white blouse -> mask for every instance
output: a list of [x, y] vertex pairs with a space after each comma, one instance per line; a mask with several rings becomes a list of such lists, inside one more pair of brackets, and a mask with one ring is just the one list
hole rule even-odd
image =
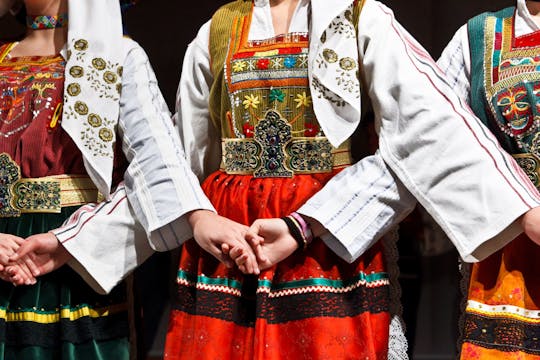
[[[410, 212], [418, 199], [448, 235], [465, 260], [472, 261], [483, 259], [506, 244], [522, 231], [517, 219], [528, 210], [540, 205], [540, 195], [534, 190], [520, 185], [515, 163], [509, 155], [499, 151], [496, 141], [454, 92], [453, 88], [427, 53], [396, 21], [391, 10], [375, 0], [366, 0], [360, 16], [357, 36], [345, 37], [335, 31], [334, 21], [342, 21], [344, 12], [351, 4], [352, 0], [301, 0], [294, 13], [290, 30], [310, 32], [310, 56], [313, 61], [327, 47], [358, 60], [366, 103], [344, 92], [335, 83], [334, 69], [329, 65], [324, 73], [311, 62], [309, 72], [315, 111], [322, 128], [334, 145], [342, 141], [360, 121], [359, 111], [373, 110], [379, 135], [379, 151], [344, 170], [297, 211], [318, 220], [330, 232], [322, 238], [330, 248], [347, 261], [353, 261]], [[209, 23], [205, 23], [186, 51], [178, 93], [175, 120], [188, 163], [200, 180], [219, 168], [221, 157], [220, 135], [210, 120], [208, 105], [209, 90], [213, 80], [210, 68], [209, 41]], [[97, 255], [88, 250], [75, 252], [69, 249], [69, 243], [96, 249], [100, 240], [87, 231], [76, 231], [66, 247], [78, 261], [80, 271], [93, 278], [105, 291], [134, 267], [145, 256], [133, 256], [140, 250], [144, 255], [152, 249], [162, 251], [181, 244], [190, 233], [182, 216], [151, 233], [149, 245], [143, 231], [137, 231], [128, 201], [119, 201], [109, 212], [101, 210], [94, 216], [91, 209], [85, 224], [104, 233], [114, 231], [123, 236], [126, 246], [111, 250], [111, 257], [116, 250], [125, 261], [117, 261], [97, 269]], [[249, 37], [253, 40], [273, 37], [274, 33], [268, 0], [256, 0]], [[342, 97], [350, 106], [336, 109], [314, 91], [327, 91], [325, 95]], [[313, 87], [315, 80], [323, 84], [324, 90]], [[319, 39], [324, 30], [327, 36], [324, 43]], [[99, 215], [106, 213], [116, 214], [117, 218]], [[116, 193], [115, 199], [126, 199]]]

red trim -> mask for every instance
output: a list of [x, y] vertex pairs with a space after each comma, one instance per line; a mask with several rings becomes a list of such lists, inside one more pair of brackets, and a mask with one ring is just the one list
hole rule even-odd
[[514, 37], [514, 48], [527, 48], [536, 47], [540, 46], [540, 30], [539, 30], [532, 33], [518, 37]]
[[[62, 243], [64, 244], [71, 240], [75, 237], [81, 232], [83, 228], [96, 214], [94, 214], [91, 216], [83, 222], [76, 233], [70, 237], [61, 242]], [[116, 208], [121, 202], [127, 198], [127, 196], [123, 196], [107, 213], [107, 215], [110, 215]]]

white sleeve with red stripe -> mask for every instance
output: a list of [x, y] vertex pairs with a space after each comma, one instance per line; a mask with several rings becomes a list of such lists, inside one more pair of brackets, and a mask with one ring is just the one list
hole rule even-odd
[[[377, 1], [367, 0], [360, 16], [358, 38], [363, 75], [367, 84], [367, 91], [372, 103], [380, 136], [380, 153], [386, 165], [429, 212], [447, 234], [466, 261], [478, 261], [504, 246], [522, 231], [517, 219], [529, 209], [540, 205], [540, 195], [511, 157], [502, 150], [496, 140], [472, 113], [466, 104], [453, 91], [452, 87], [429, 55], [396, 21], [391, 10]], [[374, 213], [362, 212], [363, 203], [355, 200], [359, 198], [369, 199], [380, 196], [373, 190], [384, 186], [370, 186], [358, 193], [358, 188], [346, 185], [367, 176], [357, 168], [363, 165], [358, 163], [343, 172], [341, 176], [334, 179], [305, 205], [316, 204], [317, 212], [302, 212], [320, 221], [351, 255], [359, 256], [353, 249], [360, 249], [373, 240], [368, 237], [379, 232], [372, 228], [365, 237], [366, 215], [371, 218], [384, 217], [376, 223], [386, 231], [400, 212], [373, 206]], [[333, 203], [339, 198], [344, 205], [356, 203], [355, 208], [337, 211]], [[395, 200], [387, 202], [389, 208], [397, 204]], [[351, 229], [337, 233], [336, 229]]]
[[110, 201], [97, 205], [84, 206], [70, 218], [62, 228], [54, 232], [74, 258], [73, 267], [99, 291], [108, 291], [139, 264], [146, 259], [153, 250], [166, 251], [177, 247], [192, 236], [192, 230], [184, 216], [188, 212], [200, 209], [215, 211], [199, 184], [198, 180], [189, 167], [184, 151], [172, 122], [169, 111], [161, 95], [155, 76], [145, 53], [134, 41], [125, 39], [125, 44], [130, 47], [124, 66], [120, 104], [120, 115], [118, 131], [129, 165], [124, 177], [125, 184], [119, 187]]
[[127, 199], [124, 185], [122, 183], [113, 194], [110, 201], [97, 204], [89, 204], [82, 207], [68, 219], [62, 227], [53, 231], [57, 238], [73, 257], [69, 264], [89, 284], [99, 293], [107, 293], [138, 265], [145, 261], [153, 252], [149, 244], [145, 231], [142, 226], [135, 221], [135, 215]]
[[380, 151], [385, 161], [446, 232], [464, 259], [470, 261], [480, 260], [503, 246], [522, 231], [516, 220], [529, 209], [540, 205], [540, 195], [511, 157], [503, 151], [497, 141], [473, 114], [469, 107], [454, 93], [453, 89], [427, 52], [397, 23], [391, 11], [379, 2], [367, 1], [365, 13], [360, 19], [359, 37], [360, 49], [364, 49], [363, 62], [367, 82], [372, 84], [369, 93], [380, 122]]

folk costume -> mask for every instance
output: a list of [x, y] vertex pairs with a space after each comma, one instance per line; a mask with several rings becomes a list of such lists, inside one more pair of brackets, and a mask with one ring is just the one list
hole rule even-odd
[[[188, 359], [195, 353], [202, 358], [235, 358], [258, 359], [285, 358], [347, 358], [392, 359], [405, 357], [406, 342], [399, 334], [401, 330], [390, 286], [395, 267], [391, 242], [375, 241], [413, 207], [414, 199], [381, 160], [381, 156], [433, 213], [438, 213], [447, 231], [453, 232], [457, 247], [472, 258], [479, 245], [492, 238], [491, 244], [508, 241], [519, 232], [513, 220], [539, 201], [535, 189], [513, 189], [507, 193], [512, 215], [474, 214], [497, 225], [497, 231], [487, 235], [463, 226], [463, 213], [452, 207], [438, 208], [450, 198], [446, 191], [471, 193], [485, 205], [489, 201], [468, 180], [455, 186], [452, 182], [477, 167], [493, 174], [495, 182], [508, 190], [508, 173], [501, 173], [492, 166], [512, 164], [511, 158], [489, 153], [497, 151], [491, 138], [479, 140], [474, 133], [483, 131], [471, 114], [461, 106], [457, 98], [443, 94], [448, 87], [427, 54], [398, 26], [389, 10], [375, 1], [338, 1], [329, 5], [319, 1], [299, 1], [288, 34], [274, 36], [268, 0], [236, 1], [220, 9], [202, 29], [187, 51], [178, 96], [178, 127], [193, 170], [204, 180], [203, 187], [219, 214], [248, 225], [257, 218], [282, 217], [295, 210], [319, 220], [332, 235], [315, 241], [304, 251], [299, 251], [255, 279], [226, 268], [191, 241], [184, 245], [178, 273], [178, 299], [172, 312], [166, 346], [167, 359]], [[459, 132], [474, 149], [476, 159], [467, 162], [468, 169], [453, 160], [436, 181], [431, 169], [419, 169], [414, 160], [439, 159], [424, 148], [432, 136], [446, 131]], [[360, 121], [362, 95], [360, 78], [366, 83], [365, 108], [373, 106], [378, 117], [382, 152], [351, 167], [349, 139]], [[430, 150], [450, 153], [463, 144], [444, 142]], [[365, 217], [365, 206], [383, 218]], [[439, 125], [435, 118], [453, 118]], [[426, 138], [412, 140], [413, 134]], [[435, 124], [441, 128], [436, 131], [430, 129]], [[388, 201], [395, 207], [388, 211]], [[349, 264], [329, 250], [341, 255]]]
[[[538, 92], [540, 75], [540, 46], [539, 27], [532, 18], [524, 0], [518, 0], [517, 5], [494, 13], [485, 13], [472, 19], [458, 31], [442, 55], [439, 63], [460, 96], [470, 104], [475, 113], [496, 137], [504, 150], [514, 156], [517, 162], [526, 172], [528, 179], [522, 179], [519, 184], [540, 187], [538, 168], [539, 108]], [[523, 234], [501, 250], [471, 267], [461, 351], [461, 359], [540, 359], [540, 293], [537, 292], [540, 248]]]
[[[176, 209], [153, 217], [156, 223], [181, 208], [175, 201], [175, 182], [186, 188], [190, 183], [197, 184], [195, 176], [181, 178], [179, 174], [187, 167], [180, 162], [178, 142], [168, 141], [173, 130], [170, 115], [162, 98], [145, 54], [136, 43], [123, 37], [119, 2], [115, 0], [77, 0], [69, 2], [69, 20], [64, 15], [61, 21], [69, 21], [68, 42], [60, 54], [52, 56], [12, 57], [10, 53], [17, 43], [4, 44], [0, 49], [0, 226], [0, 233], [11, 234], [24, 238], [58, 228], [79, 209], [89, 208], [100, 211], [95, 205], [100, 198], [112, 199], [111, 192], [123, 180], [125, 172], [136, 175], [124, 177], [139, 190], [132, 193], [152, 198], [156, 191], [140, 186], [151, 180], [140, 174], [145, 161], [152, 162], [153, 175], [163, 176], [159, 191], [168, 192], [169, 204]], [[129, 340], [128, 309], [125, 284], [120, 284], [107, 295], [99, 295], [69, 267], [65, 266], [39, 279], [36, 285], [16, 287], [4, 282], [0, 282], [0, 359], [129, 359]], [[123, 232], [108, 232], [99, 238], [105, 248], [113, 246], [118, 237], [124, 246]], [[114, 261], [120, 262], [131, 257], [145, 258], [151, 253], [143, 248], [136, 252], [123, 251]], [[75, 222], [88, 220], [74, 215]], [[144, 204], [145, 208], [153, 210], [153, 204]], [[35, 26], [48, 25], [36, 21]], [[115, 262], [106, 265], [114, 268]]]
[[[274, 35], [269, 0], [238, 0], [220, 9], [209, 23], [205, 24], [187, 51], [178, 92], [176, 123], [191, 168], [203, 181], [203, 188], [221, 214], [247, 225], [258, 217], [280, 217], [294, 210], [317, 219], [330, 232], [257, 278], [245, 276], [218, 263], [191, 241], [184, 245], [178, 276], [178, 301], [171, 318], [166, 348], [167, 358], [306, 358], [401, 359], [407, 356], [396, 304], [398, 299], [391, 286], [396, 269], [391, 244], [377, 241], [411, 211], [417, 198], [449, 236], [464, 258], [471, 261], [482, 259], [501, 248], [521, 232], [517, 218], [540, 203], [537, 189], [519, 181], [526, 177], [510, 156], [500, 151], [497, 143], [455, 93], [424, 49], [396, 22], [391, 11], [377, 1], [327, 0], [301, 0], [296, 8], [288, 34]], [[139, 187], [127, 186], [114, 193], [109, 203], [80, 211], [67, 231], [56, 234], [75, 258], [76, 269], [99, 290], [107, 291], [140, 261], [139, 256], [127, 256], [123, 262], [112, 262], [119, 255], [155, 250], [162, 251], [182, 245], [192, 234], [179, 210], [169, 224], [152, 222], [132, 191]], [[378, 153], [351, 164], [349, 145], [363, 112], [374, 111], [380, 146]], [[103, 250], [94, 233], [123, 233], [126, 244]], [[193, 200], [193, 187], [186, 187], [184, 195]], [[154, 195], [165, 203], [168, 199]]]

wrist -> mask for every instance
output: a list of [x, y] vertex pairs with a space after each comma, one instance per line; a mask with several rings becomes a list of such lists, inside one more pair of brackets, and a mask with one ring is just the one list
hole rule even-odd
[[200, 210], [196, 210], [186, 213], [186, 218], [189, 224], [193, 229], [199, 220], [200, 221], [203, 218], [212, 214], [214, 214], [212, 211], [208, 210], [198, 209]]
[[312, 242], [314, 237], [313, 233], [311, 229], [311, 225], [299, 214], [295, 212], [292, 212], [289, 216], [293, 218], [297, 223], [299, 226], [306, 244], [307, 245]]
[[290, 234], [294, 239], [295, 240], [297, 245], [297, 249], [304, 250], [305, 250], [307, 246], [307, 242], [305, 236], [303, 235], [301, 227], [295, 219], [290, 215], [281, 218], [285, 223], [288, 229]]

